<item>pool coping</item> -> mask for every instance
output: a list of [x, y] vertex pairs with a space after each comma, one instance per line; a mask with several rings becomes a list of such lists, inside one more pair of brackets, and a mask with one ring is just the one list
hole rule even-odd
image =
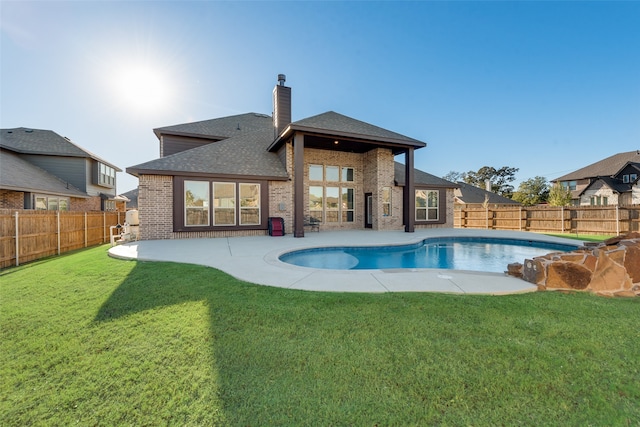
[[[405, 233], [401, 231], [376, 231], [366, 230], [307, 233], [304, 238], [295, 238], [290, 235], [280, 237], [260, 236], [194, 239], [148, 240], [127, 243], [110, 248], [109, 255], [116, 258], [144, 261], [166, 261], [199, 264], [219, 269], [241, 280], [261, 285], [310, 291], [383, 293], [388, 292], [437, 292], [444, 293], [501, 295], [537, 291], [536, 286], [524, 280], [498, 273], [442, 269], [343, 270], [330, 270], [296, 266], [279, 260], [279, 256], [290, 251], [324, 247], [347, 246], [371, 246], [416, 244], [428, 238], [462, 236], [466, 237], [503, 238], [575, 245], [580, 245], [580, 241], [535, 233], [497, 230], [459, 229], [420, 229], [413, 233]], [[525, 260], [513, 260], [520, 263]]]

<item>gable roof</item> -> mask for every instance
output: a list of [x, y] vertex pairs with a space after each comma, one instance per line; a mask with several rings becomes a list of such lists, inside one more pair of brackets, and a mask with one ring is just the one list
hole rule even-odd
[[65, 182], [54, 175], [22, 159], [18, 154], [4, 149], [0, 149], [0, 188], [13, 191], [32, 192], [55, 195], [83, 198], [87, 198], [89, 196], [72, 185]]
[[[414, 168], [414, 185], [419, 186], [427, 186], [435, 188], [457, 188], [458, 184], [446, 180], [420, 170]], [[405, 165], [398, 162], [394, 162], [394, 179], [397, 186], [405, 186]]]
[[[290, 124], [280, 137], [274, 143], [274, 130], [271, 116], [257, 113], [250, 113], [153, 129], [156, 135], [174, 135], [194, 137], [211, 140], [211, 143], [130, 167], [126, 169], [127, 173], [137, 176], [141, 174], [198, 175], [239, 176], [250, 176], [274, 179], [289, 179], [286, 169], [275, 152], [275, 147], [281, 145], [287, 132], [302, 131], [336, 137], [347, 137], [374, 142], [381, 142], [400, 147], [412, 146], [418, 148], [425, 147], [425, 143], [385, 129], [331, 111], [307, 118]], [[432, 176], [425, 181], [433, 182], [433, 178], [437, 178]]]
[[623, 183], [620, 179], [616, 179], [611, 177], [600, 177], [592, 182], [580, 192], [580, 195], [584, 194], [588, 190], [593, 187], [598, 183], [602, 183], [616, 193], [620, 194], [631, 191], [635, 181], [630, 183]]
[[67, 138], [60, 135], [50, 130], [43, 130], [20, 127], [11, 129], [0, 129], [0, 147], [22, 154], [33, 154], [57, 156], [90, 158], [112, 167], [119, 172], [123, 171], [118, 167], [83, 149], [73, 143]]
[[288, 179], [288, 175], [284, 166], [276, 153], [267, 152], [267, 148], [273, 137], [273, 130], [270, 126], [258, 131], [247, 132], [225, 139], [127, 168], [127, 172], [137, 176], [141, 174], [190, 175], [194, 176], [201, 175], [242, 176], [250, 176], [281, 180]]
[[268, 150], [277, 150], [282, 143], [295, 131], [306, 132], [327, 135], [334, 137], [340, 137], [351, 138], [396, 144], [403, 146], [412, 146], [416, 148], [426, 147], [426, 143], [386, 129], [337, 113], [333, 111], [329, 111], [324, 113], [297, 121], [291, 123], [285, 130], [273, 143]]
[[521, 203], [475, 186], [464, 182], [458, 181], [459, 188], [456, 192], [455, 196], [461, 203], [470, 204], [481, 204], [485, 203], [485, 199], [487, 196], [486, 202], [490, 204], [498, 204], [505, 205], [503, 204], [521, 205]]
[[232, 137], [242, 133], [251, 132], [264, 129], [268, 127], [272, 128], [273, 125], [271, 116], [258, 113], [248, 113], [237, 115], [170, 126], [153, 129], [158, 138], [161, 134], [166, 134], [186, 136], [193, 136], [208, 139], [214, 139], [218, 140]]
[[552, 182], [561, 181], [569, 181], [590, 178], [608, 176], [614, 176], [629, 163], [640, 163], [640, 150], [634, 150], [634, 151], [619, 153], [589, 165], [568, 174], [552, 180]]

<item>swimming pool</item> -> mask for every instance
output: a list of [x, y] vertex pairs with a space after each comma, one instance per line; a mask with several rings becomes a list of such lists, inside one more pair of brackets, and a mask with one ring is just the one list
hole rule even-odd
[[342, 247], [324, 247], [292, 251], [279, 256], [280, 261], [299, 266], [322, 269], [349, 270], [435, 268], [489, 272], [504, 272], [509, 263], [522, 262], [527, 258], [531, 258], [553, 252], [563, 252], [576, 249], [578, 245], [569, 245], [528, 240], [474, 237], [440, 237], [427, 239], [415, 244], [396, 246]]

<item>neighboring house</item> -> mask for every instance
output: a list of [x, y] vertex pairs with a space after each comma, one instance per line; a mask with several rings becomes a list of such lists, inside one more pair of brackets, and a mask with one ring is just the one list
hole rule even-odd
[[521, 203], [486, 190], [458, 180], [457, 184], [460, 187], [454, 190], [455, 200], [456, 205], [472, 205], [483, 206], [487, 205], [492, 206], [521, 205]]
[[0, 129], [0, 208], [15, 209], [94, 211], [116, 209], [116, 173], [122, 170], [72, 143], [69, 139], [61, 136], [52, 131], [24, 128]]
[[[138, 203], [141, 239], [164, 239], [190, 237], [212, 237], [268, 234], [269, 217], [282, 217], [286, 232], [302, 238], [311, 219], [320, 221], [320, 230], [348, 230], [370, 228], [376, 230], [403, 230], [410, 232], [422, 227], [453, 227], [453, 190], [458, 185], [414, 169], [414, 150], [427, 146], [423, 142], [331, 111], [294, 122], [291, 121], [291, 88], [284, 85], [284, 75], [278, 75], [279, 84], [273, 90], [274, 116], [251, 113], [154, 129], [160, 144], [160, 159], [127, 168], [127, 172], [139, 178], [139, 194]], [[404, 164], [394, 162], [397, 155], [403, 155]]]
[[133, 209], [137, 209], [138, 205], [138, 188], [129, 191], [121, 194], [118, 196], [121, 196], [127, 199], [126, 204], [126, 209], [128, 210]]
[[616, 205], [620, 206], [640, 204], [640, 150], [619, 153], [558, 178], [551, 182], [557, 182], [571, 190], [573, 204], [584, 206]]

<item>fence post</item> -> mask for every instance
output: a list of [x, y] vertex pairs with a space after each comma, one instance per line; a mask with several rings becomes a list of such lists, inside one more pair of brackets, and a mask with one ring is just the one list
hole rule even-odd
[[87, 213], [85, 210], [84, 215], [84, 232], [85, 230], [84, 236], [85, 244], [85, 248], [89, 245], [87, 244], [88, 240], [88, 232], [87, 217]]
[[103, 211], [103, 245], [106, 241], [106, 213], [107, 212]]
[[60, 255], [61, 253], [61, 245], [60, 226], [60, 211], [57, 211], [57, 255]]
[[519, 209], [519, 231], [522, 231], [522, 206], [520, 206]]
[[561, 233], [564, 234], [564, 206], [561, 206]]
[[619, 206], [617, 204], [616, 206], [616, 235], [619, 236], [620, 234], [620, 226], [619, 222], [620, 222], [619, 210]]
[[490, 227], [488, 226], [489, 220], [489, 212], [488, 205], [485, 209], [486, 216], [485, 214], [486, 219], [485, 224], [485, 228], [487, 229]]
[[16, 266], [19, 266], [19, 214], [17, 210], [15, 213], [15, 258]]

